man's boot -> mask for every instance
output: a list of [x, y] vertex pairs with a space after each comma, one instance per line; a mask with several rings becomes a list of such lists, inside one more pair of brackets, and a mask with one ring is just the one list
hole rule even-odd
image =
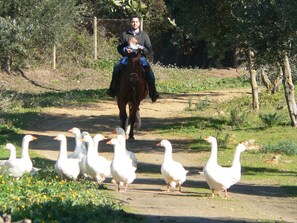
[[117, 80], [114, 80], [117, 78], [113, 77], [112, 78], [109, 89], [108, 88], [107, 93], [110, 97], [114, 98], [116, 95], [117, 84]]
[[110, 97], [114, 98], [116, 96], [117, 86], [118, 88], [118, 83], [120, 75], [120, 71], [122, 70], [123, 66], [122, 64], [116, 64], [114, 67], [113, 71], [112, 78], [109, 89], [108, 88], [107, 93]]
[[153, 103], [154, 102], [159, 98], [159, 93], [156, 91], [155, 80], [154, 74], [151, 68], [150, 67], [146, 67], [145, 69], [147, 78], [148, 78], [149, 94], [150, 97]]

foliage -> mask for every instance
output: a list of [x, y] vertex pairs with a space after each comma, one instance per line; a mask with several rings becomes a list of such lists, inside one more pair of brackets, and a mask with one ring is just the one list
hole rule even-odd
[[3, 69], [5, 69], [10, 66], [11, 61], [12, 57], [17, 61], [20, 61], [22, 57], [26, 56], [26, 44], [27, 44], [29, 40], [29, 36], [27, 35], [23, 35], [26, 33], [30, 33], [32, 28], [32, 27], [23, 25], [22, 22], [16, 21], [16, 20], [10, 17], [5, 18], [0, 16], [0, 51], [1, 55], [0, 60], [2, 70]]
[[[173, 1], [166, 1], [167, 6], [172, 16], [175, 20], [177, 26], [182, 34], [180, 38], [180, 43], [185, 44], [192, 41], [196, 42], [201, 40], [206, 41], [207, 45], [207, 49], [206, 49], [208, 57], [212, 58], [219, 61], [224, 57], [226, 51], [234, 49], [235, 42], [232, 30], [233, 29], [235, 20], [231, 12], [231, 1], [199, 1], [199, 2], [188, 0], [184, 1], [180, 0], [175, 0]], [[191, 44], [187, 47], [191, 49]], [[198, 16], [192, 16], [194, 15], [200, 15]]]
[[87, 61], [82, 63], [82, 67], [91, 68], [97, 70], [107, 70], [111, 72], [112, 72], [112, 69], [114, 65], [117, 61], [110, 59], [106, 59], [102, 58], [104, 59], [99, 59], [95, 61], [91, 60], [93, 61]]
[[18, 57], [20, 61], [24, 61], [29, 56], [30, 51], [38, 47], [45, 49], [54, 45], [55, 43], [60, 42], [64, 39], [64, 35], [74, 28], [75, 22], [79, 20], [81, 15], [85, 13], [87, 9], [82, 5], [76, 5], [76, 0], [69, 0], [61, 2], [57, 0], [43, 1], [29, 0], [31, 1], [19, 0], [6, 2], [0, 2], [0, 33], [1, 37], [0, 46], [0, 51], [2, 55], [1, 62], [2, 64], [16, 62], [18, 61], [13, 61], [14, 57]]
[[[15, 127], [15, 123], [13, 121], [4, 119], [5, 118], [1, 118], [0, 121], [0, 143], [6, 143], [9, 139], [16, 138], [17, 134], [19, 133], [19, 129]], [[1, 151], [0, 153], [1, 155]]]
[[244, 110], [241, 108], [238, 108], [231, 110], [230, 115], [230, 122], [231, 126], [235, 126], [235, 127], [239, 128], [244, 125], [245, 121], [247, 120], [248, 112]]
[[240, 35], [240, 42], [246, 46], [254, 49], [257, 53], [258, 63], [263, 64], [263, 60], [267, 63], [271, 63], [280, 61], [281, 53], [284, 51], [289, 52], [296, 51], [296, 45], [294, 39], [296, 39], [296, 25], [294, 21], [296, 18], [295, 7], [296, 9], [296, 2], [288, 1], [261, 0], [261, 1], [254, 0], [252, 1], [239, 1], [233, 4], [233, 12], [237, 19], [236, 29]]
[[16, 93], [10, 92], [4, 89], [4, 87], [1, 87], [0, 90], [0, 109], [3, 113], [4, 110], [4, 112], [10, 109], [14, 109], [13, 108], [17, 103], [16, 97]]
[[[283, 51], [290, 52], [290, 55], [296, 55], [296, 22], [296, 2], [290, 1], [275, 0], [231, 1], [189, 1], [176, 0], [172, 1], [165, 1], [172, 18], [174, 18], [178, 29], [182, 34], [179, 39], [180, 45], [186, 43], [183, 39], [196, 42], [200, 40], [206, 41], [207, 45], [206, 49], [209, 57], [216, 59], [224, 57], [226, 52], [236, 48], [246, 49], [251, 48], [257, 52], [256, 57], [258, 65], [272, 63], [280, 60], [280, 55]], [[190, 50], [194, 45], [189, 45]]]
[[189, 98], [188, 106], [188, 110], [191, 111], [200, 110], [204, 110], [209, 106], [209, 102], [207, 97], [206, 96], [205, 100], [198, 101], [193, 105], [192, 97]]
[[260, 114], [259, 116], [261, 120], [266, 126], [271, 127], [279, 124], [282, 123], [283, 119], [282, 115], [281, 115], [276, 112], [275, 112], [271, 114]]
[[141, 17], [145, 17], [148, 13], [148, 5], [151, 4], [152, 1], [150, 0], [140, 1], [122, 0], [112, 0], [112, 1], [115, 6], [123, 11], [129, 15], [137, 15]]
[[180, 69], [175, 66], [170, 66], [166, 67], [158, 64], [153, 67], [153, 69], [157, 75], [159, 75], [157, 82], [157, 87], [161, 92], [172, 93], [197, 92], [206, 90], [217, 89], [223, 89], [248, 86], [248, 82], [245, 78], [241, 77], [237, 78], [212, 77], [211, 75], [204, 75], [208, 71], [201, 69]]
[[297, 144], [291, 141], [285, 140], [287, 141], [281, 141], [274, 143], [270, 143], [262, 148], [261, 147], [261, 152], [268, 153], [274, 153], [290, 155], [297, 155]]
[[103, 187], [82, 179], [78, 181], [60, 181], [53, 171], [53, 162], [41, 159], [35, 164], [41, 168], [37, 175], [25, 175], [16, 182], [9, 177], [4, 175], [0, 175], [0, 187], [1, 191], [0, 200], [0, 213], [7, 213], [12, 215], [13, 221], [17, 221], [26, 218], [32, 219], [35, 222], [97, 222], [99, 218], [103, 222], [115, 222], [119, 220], [129, 219], [129, 222], [138, 222], [140, 219], [133, 218], [124, 212], [119, 204], [113, 201]]
[[79, 102], [83, 103], [84, 102], [88, 102], [100, 99], [106, 94], [105, 90], [101, 89], [97, 90], [77, 90], [61, 92], [55, 93], [56, 92], [51, 92], [40, 94], [29, 94], [19, 95], [20, 100], [24, 101], [23, 102], [23, 108], [27, 108], [46, 107], [57, 106], [57, 107], [71, 105]]

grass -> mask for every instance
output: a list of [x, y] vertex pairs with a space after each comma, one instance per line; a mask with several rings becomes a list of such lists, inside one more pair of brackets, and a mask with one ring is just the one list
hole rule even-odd
[[8, 213], [12, 214], [13, 221], [28, 218], [33, 220], [33, 222], [98, 222], [98, 219], [103, 222], [116, 222], [122, 220], [129, 222], [141, 222], [141, 219], [128, 214], [123, 211], [121, 204], [113, 199], [105, 188], [87, 180], [71, 181], [60, 181], [53, 170], [54, 162], [44, 159], [36, 158], [36, 167], [42, 168], [36, 176], [28, 175], [23, 176], [20, 180], [16, 181], [5, 175], [0, 175], [0, 188], [1, 192], [0, 201], [1, 213]]
[[[198, 153], [203, 163], [207, 161], [209, 154], [209, 146], [202, 138], [211, 135], [217, 137], [219, 144], [219, 156], [218, 161], [221, 165], [229, 166], [233, 155], [234, 149], [239, 142], [253, 139], [259, 148], [264, 148], [269, 145], [282, 145], [284, 141], [297, 143], [296, 130], [289, 125], [290, 121], [283, 94], [282, 92], [272, 96], [264, 93], [260, 94], [261, 112], [254, 112], [251, 108], [251, 96], [249, 95], [226, 102], [213, 104], [207, 98], [201, 102], [194, 103], [194, 95], [189, 102], [189, 108], [183, 112], [191, 114], [191, 118], [181, 118], [177, 120], [166, 120], [166, 125], [153, 129], [161, 136], [171, 135], [177, 138], [187, 138], [190, 143], [187, 147], [191, 152]], [[104, 187], [99, 187], [87, 181], [82, 180], [75, 182], [62, 182], [57, 179], [53, 170], [53, 163], [48, 160], [35, 157], [36, 166], [43, 167], [41, 173], [34, 177], [29, 175], [25, 176], [18, 181], [14, 181], [6, 176], [0, 175], [0, 213], [11, 213], [14, 221], [26, 218], [31, 218], [36, 222], [97, 222], [99, 218], [104, 222], [116, 222], [123, 219], [127, 222], [140, 222], [142, 220], [126, 213], [120, 203], [115, 201]], [[4, 109], [0, 115], [0, 142], [3, 146], [8, 141], [21, 141], [21, 131], [26, 125], [29, 120], [38, 117], [43, 107], [49, 107], [53, 106], [60, 107], [78, 104], [86, 104], [106, 98], [105, 89], [96, 90], [74, 90], [55, 93], [51, 92], [38, 94], [17, 94], [10, 98], [11, 102], [4, 105], [14, 109]], [[266, 162], [277, 152], [271, 149], [265, 152], [261, 150], [248, 150], [243, 153], [241, 159], [243, 167], [243, 181], [256, 184], [274, 185], [279, 188], [275, 193], [285, 196], [297, 197], [297, 188], [296, 169], [297, 155], [282, 154], [277, 165]], [[248, 87], [248, 81], [243, 78], [215, 78], [204, 74], [208, 71], [196, 69], [179, 69], [171, 67], [154, 66], [158, 85], [158, 90], [163, 93], [170, 93], [197, 92], [206, 90]], [[0, 159], [8, 158], [8, 152], [0, 148]], [[142, 169], [149, 174], [153, 174], [152, 169]], [[2, 92], [2, 97], [6, 93]]]
[[208, 90], [212, 90], [246, 87], [250, 84], [247, 79], [243, 77], [235, 78], [228, 78], [220, 77], [220, 78], [212, 76], [206, 75], [208, 72], [208, 70], [198, 69], [180, 69], [173, 67], [165, 67], [157, 65], [153, 67], [157, 78], [157, 87], [160, 92], [165, 93], [183, 93], [196, 92]]

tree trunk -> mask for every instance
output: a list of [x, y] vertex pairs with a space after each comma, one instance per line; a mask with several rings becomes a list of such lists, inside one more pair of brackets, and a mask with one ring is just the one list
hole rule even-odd
[[287, 55], [284, 51], [283, 58], [284, 56], [283, 66], [282, 68], [284, 77], [283, 81], [285, 96], [291, 121], [291, 126], [297, 126], [297, 111], [295, 99], [294, 84], [293, 85], [291, 70], [289, 60]]
[[273, 94], [279, 91], [280, 86], [281, 82], [281, 81], [283, 78], [283, 72], [281, 67], [279, 63], [277, 63], [278, 74], [276, 79], [274, 80], [273, 87], [271, 93]]
[[259, 109], [259, 100], [258, 91], [258, 87], [256, 79], [256, 75], [257, 75], [256, 71], [254, 67], [254, 53], [249, 48], [248, 55], [248, 67], [250, 75], [250, 82], [252, 90], [252, 105], [254, 110], [258, 111]]
[[261, 77], [264, 85], [269, 93], [272, 92], [272, 84], [265, 70], [265, 67], [262, 67], [261, 70]]
[[1, 69], [9, 74], [11, 74], [11, 60], [10, 56], [6, 56], [8, 57], [5, 57], [2, 64], [1, 65]]

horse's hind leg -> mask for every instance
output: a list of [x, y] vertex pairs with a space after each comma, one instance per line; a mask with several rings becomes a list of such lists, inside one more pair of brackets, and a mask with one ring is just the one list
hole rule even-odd
[[141, 128], [141, 119], [139, 109], [137, 109], [136, 116], [135, 125], [135, 129], [138, 130]]

